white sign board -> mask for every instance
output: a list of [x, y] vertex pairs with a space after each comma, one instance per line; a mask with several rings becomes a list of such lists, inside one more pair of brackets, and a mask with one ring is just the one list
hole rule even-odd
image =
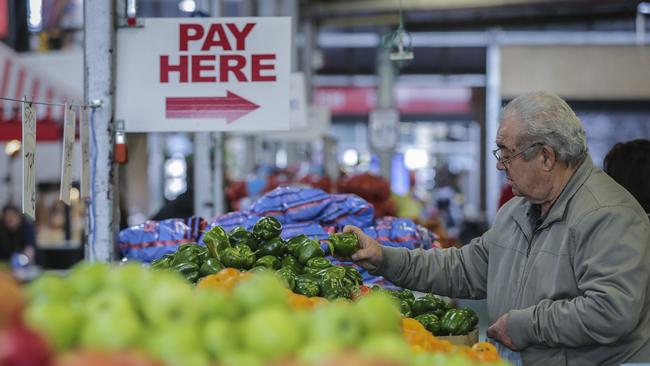
[[119, 28], [117, 36], [116, 120], [124, 119], [126, 132], [203, 131], [280, 131], [289, 129], [289, 106], [291, 22], [289, 17], [236, 18], [144, 18], [144, 28]]
[[305, 78], [303, 72], [295, 72], [291, 74], [290, 85], [290, 124], [291, 130], [298, 128], [304, 128], [308, 126], [308, 121], [306, 99], [306, 91]]
[[290, 132], [280, 132], [268, 133], [264, 135], [264, 138], [271, 140], [292, 141], [306, 141], [319, 139], [328, 134], [331, 124], [331, 114], [328, 107], [316, 105], [310, 105], [307, 109], [307, 126], [303, 128], [292, 129]]
[[60, 185], [60, 192], [59, 199], [69, 206], [70, 204], [70, 197], [72, 174], [73, 151], [75, 136], [75, 128], [76, 114], [72, 108], [72, 107], [65, 104], [64, 121], [64, 126], [62, 148], [61, 176]]
[[90, 162], [89, 134], [90, 130], [89, 125], [89, 109], [86, 107], [82, 107], [79, 112], [80, 114], [80, 131], [81, 153], [81, 172], [80, 195], [82, 199], [90, 198]]
[[36, 192], [36, 167], [35, 163], [36, 141], [36, 111], [33, 104], [24, 100], [22, 104], [22, 149], [23, 171], [22, 210], [24, 214], [34, 220], [35, 218]]
[[371, 145], [376, 149], [382, 151], [387, 151], [395, 148], [398, 138], [398, 132], [399, 112], [395, 109], [377, 109], [370, 112], [369, 121], [369, 137]]

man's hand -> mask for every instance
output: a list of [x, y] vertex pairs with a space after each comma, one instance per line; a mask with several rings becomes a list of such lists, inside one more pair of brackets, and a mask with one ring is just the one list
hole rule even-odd
[[493, 338], [498, 341], [505, 346], [514, 351], [516, 351], [516, 348], [508, 332], [507, 323], [508, 318], [508, 314], [506, 313], [499, 318], [495, 323], [488, 328], [486, 333], [487, 337]]
[[357, 236], [359, 243], [359, 250], [352, 255], [351, 258], [356, 264], [369, 271], [375, 271], [379, 266], [382, 259], [382, 250], [380, 244], [370, 237], [357, 227], [349, 225], [344, 227], [343, 232], [352, 232]]

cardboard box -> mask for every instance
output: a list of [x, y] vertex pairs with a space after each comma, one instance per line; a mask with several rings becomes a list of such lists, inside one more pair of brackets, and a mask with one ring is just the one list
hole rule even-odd
[[454, 336], [438, 336], [437, 338], [441, 340], [446, 340], [455, 345], [462, 345], [471, 346], [478, 342], [479, 330], [477, 326], [476, 328], [466, 335]]

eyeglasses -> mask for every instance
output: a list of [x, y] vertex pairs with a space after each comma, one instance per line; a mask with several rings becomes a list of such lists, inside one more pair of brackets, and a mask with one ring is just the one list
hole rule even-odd
[[492, 151], [492, 152], [494, 156], [502, 165], [507, 166], [512, 160], [528, 151], [529, 150], [534, 147], [543, 145], [543, 143], [535, 143], [513, 155], [509, 157], [504, 159], [501, 155], [501, 148], [498, 148]]

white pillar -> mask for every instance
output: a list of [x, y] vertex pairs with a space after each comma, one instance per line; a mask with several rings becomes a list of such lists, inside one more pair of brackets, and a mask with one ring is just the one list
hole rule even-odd
[[112, 1], [84, 1], [84, 28], [85, 102], [101, 101], [102, 105], [94, 111], [92, 122], [91, 150], [95, 152], [91, 162], [92, 177], [91, 188], [91, 203], [86, 211], [89, 229], [86, 240], [86, 260], [108, 262], [113, 259], [114, 248], [118, 223], [115, 221], [116, 193], [117, 171], [116, 166], [113, 162], [114, 142], [113, 103], [113, 66], [115, 46], [114, 41], [114, 5]]

